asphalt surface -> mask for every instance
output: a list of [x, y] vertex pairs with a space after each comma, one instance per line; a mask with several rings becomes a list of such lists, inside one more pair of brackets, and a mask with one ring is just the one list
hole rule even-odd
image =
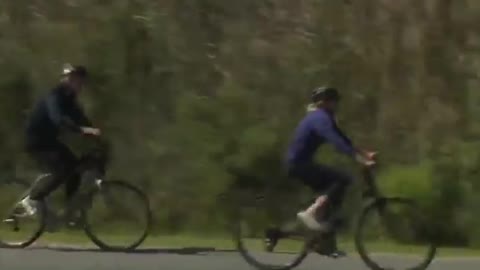
[[[0, 249], [0, 270], [7, 270], [124, 270], [155, 270], [159, 269], [172, 270], [233, 270], [252, 269], [237, 253], [229, 251], [218, 251], [198, 248], [174, 249], [158, 249], [142, 250], [135, 253], [116, 253], [102, 252], [94, 249], [56, 248], [34, 248], [23, 250]], [[323, 258], [316, 255], [311, 255], [297, 269], [301, 270], [326, 269], [355, 270], [362, 270], [367, 269], [359, 258], [354, 255], [348, 258], [337, 260]], [[480, 258], [442, 258], [435, 261], [429, 269], [438, 270], [480, 270]], [[389, 255], [383, 255], [382, 259], [394, 265], [400, 265], [412, 259]]]

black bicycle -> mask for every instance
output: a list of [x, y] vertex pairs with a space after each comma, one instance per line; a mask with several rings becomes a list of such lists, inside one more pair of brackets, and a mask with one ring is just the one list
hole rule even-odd
[[[112, 251], [124, 251], [133, 250], [143, 243], [150, 231], [152, 218], [148, 198], [140, 189], [126, 182], [120, 181], [108, 181], [104, 180], [109, 157], [109, 144], [99, 139], [97, 139], [93, 150], [83, 156], [80, 160], [78, 169], [82, 176], [81, 187], [69, 209], [62, 211], [55, 211], [53, 206], [53, 199], [49, 198], [43, 201], [38, 202], [35, 215], [28, 215], [20, 203], [29, 192], [30, 184], [20, 179], [10, 178], [0, 183], [0, 188], [5, 196], [0, 197], [0, 206], [14, 205], [8, 209], [0, 210], [4, 213], [0, 227], [0, 247], [15, 248], [24, 248], [30, 246], [46, 231], [55, 233], [63, 224], [71, 228], [81, 228], [93, 242], [101, 249]], [[43, 174], [36, 179], [36, 184], [40, 184], [51, 174]]]
[[[366, 200], [355, 228], [355, 246], [361, 258], [371, 270], [397, 269], [416, 270], [424, 270], [429, 266], [436, 254], [436, 246], [427, 224], [425, 216], [412, 200], [404, 198], [390, 197], [384, 197], [378, 189], [372, 168], [364, 168], [363, 174], [366, 185], [364, 196]], [[312, 202], [305, 201], [301, 202], [301, 195], [294, 192], [281, 195], [273, 193], [256, 196], [247, 192], [239, 195], [240, 204], [232, 220], [240, 221], [234, 225], [234, 238], [238, 250], [243, 258], [251, 265], [259, 269], [276, 270], [282, 270], [291, 269], [301, 264], [310, 252], [315, 252], [333, 232], [322, 234], [308, 230], [295, 220], [296, 213], [302, 206], [306, 206]], [[264, 243], [267, 237], [271, 239], [277, 239], [276, 243]], [[402, 253], [402, 258], [394, 254]]]

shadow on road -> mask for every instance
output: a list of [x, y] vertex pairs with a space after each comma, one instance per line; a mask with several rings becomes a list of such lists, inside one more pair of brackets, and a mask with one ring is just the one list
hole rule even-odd
[[165, 254], [188, 255], [207, 255], [208, 253], [231, 252], [236, 252], [232, 250], [219, 249], [211, 247], [194, 247], [172, 248], [141, 248], [136, 250], [128, 251], [103, 250], [96, 248], [78, 247], [56, 246], [36, 246], [25, 249], [28, 250], [45, 250], [63, 252], [70, 252], [103, 253], [113, 253], [136, 254]]

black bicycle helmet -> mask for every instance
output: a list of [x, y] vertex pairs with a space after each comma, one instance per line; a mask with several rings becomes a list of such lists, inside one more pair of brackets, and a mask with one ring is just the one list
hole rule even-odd
[[340, 100], [340, 95], [337, 89], [332, 87], [328, 87], [324, 86], [325, 87], [320, 87], [316, 88], [312, 91], [311, 100], [315, 103], [321, 101], [328, 101], [332, 100], [336, 101]]
[[65, 64], [62, 71], [62, 75], [64, 76], [73, 75], [77, 75], [81, 77], [86, 78], [88, 77], [88, 72], [86, 68], [86, 67], [79, 65], [73, 66], [70, 64]]

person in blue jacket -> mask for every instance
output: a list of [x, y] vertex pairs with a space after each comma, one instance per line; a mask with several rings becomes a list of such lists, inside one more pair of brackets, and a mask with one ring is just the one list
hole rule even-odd
[[[339, 210], [342, 203], [346, 189], [352, 181], [351, 177], [342, 171], [314, 161], [314, 157], [320, 146], [326, 143], [334, 145], [337, 150], [355, 159], [367, 167], [374, 164], [373, 153], [357, 149], [350, 140], [338, 126], [335, 117], [340, 99], [340, 95], [337, 89], [332, 87], [319, 87], [314, 90], [311, 97], [312, 102], [309, 106], [307, 114], [300, 122], [289, 145], [286, 157], [286, 164], [289, 177], [298, 179], [317, 193], [321, 194], [311, 206], [297, 214], [298, 219], [307, 227], [312, 230], [317, 230], [326, 234], [332, 231], [332, 221], [333, 213]], [[317, 251], [323, 255], [337, 257], [345, 254], [337, 250], [335, 238], [329, 244]], [[275, 239], [266, 240], [267, 242], [276, 243]]]

